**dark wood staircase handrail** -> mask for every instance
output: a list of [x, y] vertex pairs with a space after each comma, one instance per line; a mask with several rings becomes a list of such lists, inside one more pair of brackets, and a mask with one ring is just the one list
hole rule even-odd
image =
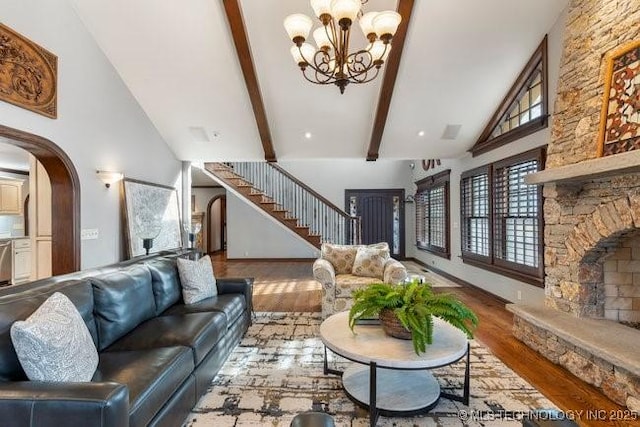
[[303, 182], [278, 165], [274, 163], [267, 163], [268, 165], [277, 170], [287, 177], [292, 181], [303, 188], [310, 193], [327, 205], [333, 209], [339, 214], [347, 218], [352, 218], [350, 219], [357, 218], [350, 215], [337, 206]]
[[351, 216], [284, 169], [272, 163], [262, 162], [231, 162], [227, 163], [205, 163], [205, 169], [216, 177], [220, 182], [233, 189], [249, 203], [268, 214], [283, 225], [313, 245], [319, 248], [323, 242], [346, 244], [359, 244], [361, 239], [360, 217]]

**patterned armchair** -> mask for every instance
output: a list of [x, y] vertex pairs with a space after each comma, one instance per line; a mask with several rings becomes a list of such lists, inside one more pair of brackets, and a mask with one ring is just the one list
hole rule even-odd
[[403, 281], [407, 275], [405, 267], [398, 261], [390, 257], [388, 244], [385, 242], [371, 245], [343, 245], [323, 244], [321, 250], [321, 257], [314, 262], [313, 269], [314, 278], [322, 284], [322, 317], [325, 318], [336, 312], [347, 310], [352, 306], [352, 292], [373, 283], [381, 282], [396, 284]]

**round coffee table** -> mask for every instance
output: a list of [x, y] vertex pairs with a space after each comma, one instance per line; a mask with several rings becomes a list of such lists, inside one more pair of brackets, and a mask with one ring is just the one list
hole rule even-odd
[[[370, 425], [375, 426], [379, 415], [392, 416], [410, 416], [426, 412], [436, 405], [440, 397], [456, 400], [468, 405], [469, 393], [469, 343], [465, 334], [439, 318], [434, 318], [433, 344], [427, 346], [426, 352], [418, 355], [414, 351], [412, 341], [397, 339], [386, 335], [376, 320], [358, 323], [352, 332], [348, 325], [348, 312], [340, 312], [329, 317], [320, 325], [320, 334], [325, 347], [324, 373], [342, 375], [343, 386], [347, 395], [358, 404], [368, 408], [370, 412]], [[465, 379], [463, 395], [459, 396], [441, 392], [439, 384], [429, 370], [454, 363], [466, 356]], [[358, 364], [342, 372], [329, 368], [327, 360], [327, 348], [334, 353]]]

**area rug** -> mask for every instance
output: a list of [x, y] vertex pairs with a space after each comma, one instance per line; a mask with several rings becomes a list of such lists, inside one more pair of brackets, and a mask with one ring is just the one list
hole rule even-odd
[[[337, 426], [363, 427], [369, 425], [368, 412], [352, 403], [342, 391], [340, 377], [323, 375], [323, 346], [319, 337], [320, 313], [257, 313], [253, 324], [239, 346], [234, 350], [208, 390], [185, 421], [184, 427], [229, 427], [258, 426], [288, 427], [293, 417], [298, 413], [311, 410], [322, 410], [332, 415]], [[471, 396], [469, 406], [441, 398], [437, 406], [425, 415], [407, 418], [394, 418], [380, 417], [377, 426], [472, 426], [477, 427], [521, 425], [521, 415], [535, 409], [556, 408], [553, 404], [496, 358], [480, 343], [472, 340], [471, 353]], [[445, 391], [461, 394], [464, 375], [464, 361], [454, 365], [433, 371]], [[342, 369], [350, 362], [335, 357], [334, 362]]]

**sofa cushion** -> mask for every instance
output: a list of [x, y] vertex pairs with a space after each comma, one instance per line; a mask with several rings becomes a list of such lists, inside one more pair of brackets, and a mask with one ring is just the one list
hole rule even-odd
[[178, 304], [167, 310], [164, 314], [171, 315], [188, 313], [209, 312], [220, 312], [225, 314], [228, 327], [231, 327], [235, 321], [246, 309], [246, 300], [242, 294], [222, 294], [198, 302], [190, 305]]
[[151, 282], [151, 273], [145, 265], [137, 265], [126, 269], [101, 276], [90, 278], [94, 291], [94, 311], [98, 328], [99, 344], [97, 349], [102, 350], [127, 333], [144, 321], [155, 316], [156, 307]]
[[354, 290], [362, 289], [371, 284], [376, 283], [380, 283], [379, 279], [372, 277], [364, 277], [352, 275], [340, 275], [336, 276], [335, 297], [338, 298], [351, 298]]
[[135, 351], [107, 352], [101, 353], [97, 370], [92, 381], [103, 382], [115, 382], [127, 385], [129, 390], [130, 418], [130, 427], [146, 426], [181, 385], [189, 376], [194, 368], [192, 352], [188, 347], [177, 346]]
[[33, 381], [66, 382], [88, 382], [95, 372], [98, 361], [98, 354], [89, 332], [80, 314], [72, 302], [64, 294], [57, 292], [51, 296], [35, 311], [25, 321], [16, 321], [10, 328], [11, 337], [20, 362], [29, 379]]
[[205, 256], [196, 261], [180, 258], [177, 259], [177, 265], [181, 283], [183, 300], [185, 304], [192, 304], [207, 298], [209, 298], [217, 294], [216, 281], [214, 276], [210, 256]]
[[66, 282], [48, 283], [40, 288], [31, 288], [23, 292], [18, 292], [0, 297], [0, 381], [10, 381], [27, 380], [26, 375], [19, 361], [10, 336], [11, 325], [18, 320], [24, 320], [29, 316], [52, 294], [57, 290], [67, 296], [74, 304], [80, 313], [92, 337], [94, 344], [98, 343], [96, 325], [93, 313], [93, 294], [91, 284], [83, 280], [71, 280]]
[[167, 315], [158, 317], [145, 321], [128, 334], [118, 340], [104, 351], [140, 350], [181, 345], [192, 348], [195, 366], [199, 364], [208, 353], [224, 335], [227, 329], [226, 317], [221, 313], [214, 312], [210, 313], [197, 313], [177, 315]]
[[181, 300], [181, 287], [175, 258], [173, 259], [159, 258], [148, 262], [147, 265], [150, 271], [152, 279], [152, 287], [156, 305], [156, 314], [160, 314], [168, 308]]
[[352, 274], [357, 276], [372, 277], [383, 279], [385, 262], [390, 258], [389, 249], [381, 249], [369, 247], [361, 247], [358, 248], [353, 266]]

